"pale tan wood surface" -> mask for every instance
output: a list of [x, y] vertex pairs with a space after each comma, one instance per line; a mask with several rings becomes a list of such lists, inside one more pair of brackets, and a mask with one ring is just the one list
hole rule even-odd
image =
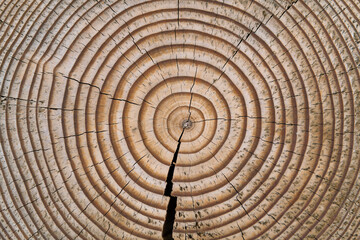
[[[175, 239], [360, 239], [360, 52], [360, 2], [356, 0], [252, 0], [226, 0], [222, 1], [188, 0], [147, 1], [139, 0], [116, 1], [54, 0], [5, 0], [0, 2], [0, 167], [0, 239], [162, 239], [169, 199], [164, 192], [169, 182], [173, 183], [170, 195], [177, 200], [172, 235]], [[174, 175], [169, 174], [173, 161]]]

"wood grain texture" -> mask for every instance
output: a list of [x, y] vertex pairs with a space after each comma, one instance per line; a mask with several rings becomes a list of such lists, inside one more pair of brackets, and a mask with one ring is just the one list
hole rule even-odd
[[360, 239], [360, 2], [356, 0], [154, 0], [150, 1], [140, 0], [0, 0], [0, 7], [0, 239], [265, 239]]

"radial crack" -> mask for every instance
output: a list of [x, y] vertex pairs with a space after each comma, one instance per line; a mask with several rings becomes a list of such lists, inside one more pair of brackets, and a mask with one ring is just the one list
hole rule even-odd
[[173, 183], [172, 181], [174, 173], [176, 161], [177, 161], [178, 153], [180, 149], [181, 141], [185, 128], [183, 128], [183, 129], [180, 136], [178, 140], [177, 148], [174, 154], [168, 173], [167, 177], [166, 182], [167, 183], [165, 188], [164, 195], [170, 197], [170, 200], [168, 204], [167, 210], [166, 217], [163, 228], [162, 236], [164, 240], [172, 240], [173, 227], [175, 219], [177, 201], [177, 197], [171, 195], [173, 187]]
[[[189, 113], [187, 121], [190, 121], [191, 113], [191, 106], [193, 97], [193, 93], [192, 91], [196, 81], [196, 79], [198, 67], [196, 66], [195, 74], [194, 76], [192, 85], [190, 89], [190, 100], [188, 109], [188, 113]], [[181, 135], [182, 137], [182, 134]]]
[[173, 183], [172, 181], [174, 173], [176, 163], [181, 143], [181, 139], [183, 135], [185, 130], [189, 127], [190, 122], [191, 110], [191, 106], [193, 97], [193, 93], [192, 91], [195, 84], [198, 67], [196, 67], [195, 73], [192, 85], [190, 89], [190, 100], [188, 108], [188, 113], [189, 113], [187, 121], [182, 125], [183, 129], [177, 142], [178, 142], [177, 147], [172, 160], [168, 173], [166, 181], [166, 186], [164, 192], [164, 196], [170, 197], [170, 200], [168, 204], [167, 210], [166, 217], [163, 228], [162, 236], [164, 240], [173, 240], [172, 234], [173, 232], [173, 227], [175, 219], [176, 210], [177, 202], [177, 197], [171, 195], [173, 188]]

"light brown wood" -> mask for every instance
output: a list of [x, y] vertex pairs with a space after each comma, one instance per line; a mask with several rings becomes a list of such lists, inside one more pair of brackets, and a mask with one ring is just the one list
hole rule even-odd
[[[125, 1], [47, 0], [43, 1], [3, 0], [0, 4], [0, 87], [1, 93], [0, 116], [0, 239], [172, 239], [291, 239], [360, 239], [360, 52], [360, 2], [356, 0], [226, 0], [222, 1], [196, 0], [129, 0]], [[176, 206], [175, 219], [170, 215]]]

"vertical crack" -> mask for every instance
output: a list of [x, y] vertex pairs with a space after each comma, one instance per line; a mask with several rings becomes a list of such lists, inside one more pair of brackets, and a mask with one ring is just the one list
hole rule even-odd
[[162, 235], [163, 239], [166, 240], [174, 240], [174, 238], [172, 237], [174, 221], [175, 221], [176, 210], [177, 202], [177, 197], [173, 196], [170, 196], [170, 200], [168, 205], [166, 217], [164, 224]]
[[[192, 92], [196, 82], [196, 78], [198, 69], [198, 66], [196, 66], [193, 82], [190, 88], [190, 97], [188, 109], [188, 116], [187, 120], [183, 121], [182, 126], [182, 131], [178, 140], [178, 144], [171, 163], [166, 180], [166, 184], [164, 192], [164, 196], [171, 197], [168, 204], [167, 211], [163, 228], [162, 234], [163, 240], [173, 240], [173, 237], [172, 237], [175, 219], [177, 202], [177, 196], [172, 196], [173, 184], [172, 180], [173, 178], [176, 163], [181, 143], [181, 139], [183, 135], [185, 130], [191, 127], [192, 123], [190, 120], [191, 114], [191, 108], [193, 97], [193, 92]], [[176, 61], [178, 73], [179, 75], [179, 69], [178, 60], [176, 56]], [[194, 62], [195, 60], [195, 48], [194, 50]], [[179, 5], [179, 0], [178, 3]]]
[[177, 3], [177, 18], [178, 28], [180, 24], [180, 0], [178, 0]]
[[173, 232], [173, 227], [175, 219], [176, 210], [177, 202], [177, 197], [171, 195], [173, 188], [173, 183], [172, 181], [174, 173], [176, 161], [177, 161], [178, 153], [180, 149], [181, 141], [185, 128], [184, 127], [178, 140], [178, 142], [177, 147], [169, 169], [167, 177], [166, 182], [167, 183], [165, 188], [164, 195], [170, 197], [170, 200], [168, 204], [167, 210], [166, 217], [163, 228], [162, 236], [164, 240], [173, 240], [172, 234]]
[[181, 139], [184, 132], [184, 127], [182, 131], [182, 132], [178, 140], [178, 143], [176, 151], [175, 150], [174, 156], [171, 163], [168, 173], [166, 181], [167, 182], [164, 194], [164, 196], [169, 196], [170, 198], [171, 194], [173, 185], [172, 180], [175, 168], [175, 163], [176, 165], [177, 158], [181, 143]]
[[177, 200], [177, 196], [172, 196], [173, 184], [172, 180], [173, 178], [176, 163], [181, 143], [181, 139], [184, 133], [185, 129], [191, 127], [192, 122], [190, 121], [191, 111], [191, 107], [193, 95], [192, 91], [196, 81], [196, 77], [198, 68], [196, 65], [196, 68], [192, 85], [190, 89], [190, 99], [189, 103], [188, 110], [189, 115], [187, 120], [183, 122], [182, 127], [182, 131], [179, 138], [177, 142], [178, 142], [177, 147], [172, 160], [168, 173], [166, 181], [166, 186], [164, 192], [164, 196], [170, 197], [170, 200], [168, 204], [166, 216], [163, 228], [162, 236], [164, 240], [173, 240], [172, 236], [175, 218], [176, 212]]
[[194, 77], [192, 85], [190, 89], [190, 102], [188, 107], [188, 111], [189, 115], [188, 116], [188, 121], [187, 119], [188, 123], [190, 121], [191, 113], [191, 106], [193, 97], [193, 93], [192, 91], [195, 84], [196, 78], [198, 67], [196, 66], [195, 74]]

